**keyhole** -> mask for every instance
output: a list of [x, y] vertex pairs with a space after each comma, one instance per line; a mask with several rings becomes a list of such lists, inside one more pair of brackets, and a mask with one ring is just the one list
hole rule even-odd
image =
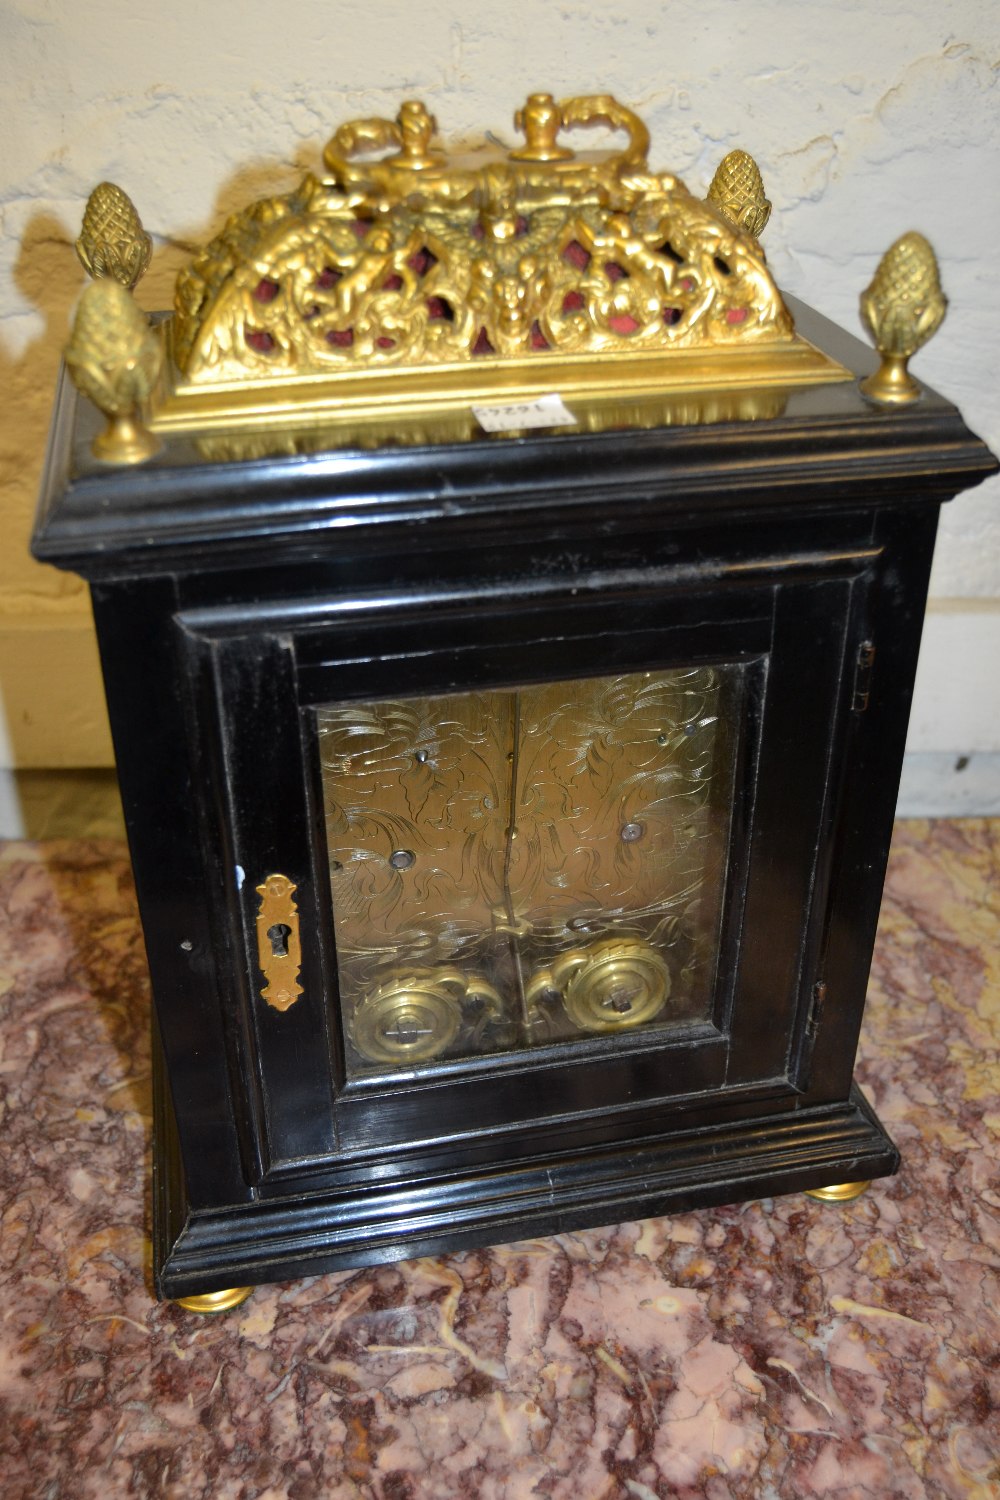
[[272, 957], [283, 957], [288, 956], [287, 942], [291, 932], [291, 927], [282, 923], [276, 923], [267, 929], [267, 936], [272, 944]]

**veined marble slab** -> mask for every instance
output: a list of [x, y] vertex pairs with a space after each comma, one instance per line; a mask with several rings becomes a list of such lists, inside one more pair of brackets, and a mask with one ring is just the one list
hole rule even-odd
[[147, 980], [125, 849], [118, 841], [7, 845], [0, 852], [0, 1467], [5, 1499], [104, 1500], [118, 1495], [193, 1500], [530, 1500], [779, 1500], [818, 1495], [854, 1500], [994, 1500], [1000, 1477], [1000, 820], [898, 824], [864, 1029], [860, 1078], [903, 1152], [903, 1171], [843, 1208], [792, 1196], [261, 1289], [238, 1312], [208, 1321], [153, 1302], [147, 1289], [150, 1095]]

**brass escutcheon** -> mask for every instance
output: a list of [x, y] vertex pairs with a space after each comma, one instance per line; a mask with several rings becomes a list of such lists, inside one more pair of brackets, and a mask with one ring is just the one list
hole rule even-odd
[[297, 886], [283, 874], [274, 873], [267, 876], [262, 884], [256, 887], [261, 900], [256, 922], [259, 964], [267, 982], [260, 993], [270, 1006], [282, 1012], [290, 1008], [303, 992], [297, 981], [301, 963], [301, 950], [298, 913], [293, 897]]

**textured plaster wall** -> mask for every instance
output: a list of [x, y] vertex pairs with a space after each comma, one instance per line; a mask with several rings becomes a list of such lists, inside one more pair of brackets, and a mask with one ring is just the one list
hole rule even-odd
[[[720, 156], [738, 144], [758, 158], [775, 208], [765, 245], [780, 284], [855, 329], [857, 299], [883, 250], [905, 229], [919, 227], [937, 247], [952, 308], [943, 330], [918, 360], [916, 371], [958, 401], [973, 427], [1000, 449], [1000, 273], [1000, 4], [993, 0], [615, 0], [509, 3], [377, 0], [365, 7], [308, 0], [282, 6], [253, 0], [3, 0], [0, 4], [0, 373], [5, 397], [0, 405], [0, 674], [8, 741], [0, 765], [99, 764], [108, 757], [84, 592], [76, 581], [30, 563], [26, 551], [58, 355], [83, 278], [72, 250], [87, 192], [104, 177], [128, 190], [156, 241], [155, 264], [139, 291], [147, 307], [168, 305], [172, 280], [188, 251], [247, 199], [291, 185], [343, 119], [360, 114], [394, 113], [403, 97], [423, 96], [449, 139], [479, 139], [485, 127], [509, 142], [512, 111], [531, 87], [562, 93], [607, 90], [638, 108], [652, 129], [654, 161], [703, 191]], [[996, 482], [955, 503], [946, 513], [932, 587], [962, 659], [946, 675], [925, 669], [915, 723], [919, 748], [1000, 751], [1000, 691], [995, 656], [1000, 616], [1000, 489]], [[964, 661], [971, 669], [977, 701], [965, 712]]]

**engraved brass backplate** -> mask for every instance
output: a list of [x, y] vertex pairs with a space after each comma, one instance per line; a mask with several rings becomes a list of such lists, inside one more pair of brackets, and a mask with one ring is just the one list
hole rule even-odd
[[255, 887], [261, 899], [256, 921], [259, 963], [267, 982], [261, 990], [261, 995], [269, 1005], [282, 1012], [287, 1011], [304, 991], [297, 981], [301, 963], [301, 949], [298, 912], [293, 897], [297, 887], [283, 874], [275, 873], [267, 876], [262, 884]]
[[342, 1009], [351, 1070], [455, 1058], [705, 1019], [711, 1004], [725, 874], [743, 668], [727, 665], [639, 673], [434, 697], [331, 704], [316, 709]]

